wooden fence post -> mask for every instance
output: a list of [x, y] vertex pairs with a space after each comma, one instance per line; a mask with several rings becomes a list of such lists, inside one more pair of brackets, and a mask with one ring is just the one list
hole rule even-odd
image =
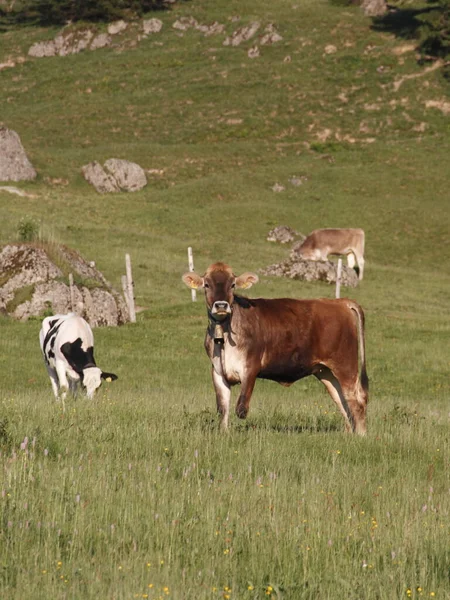
[[136, 321], [136, 317], [134, 299], [134, 289], [132, 275], [130, 254], [125, 254], [126, 270], [126, 284], [128, 305], [130, 320], [130, 322], [135, 323]]
[[335, 296], [338, 300], [339, 297], [340, 299], [341, 276], [342, 270], [342, 260], [340, 257], [338, 260], [337, 270], [336, 285], [336, 291]]
[[69, 275], [70, 299], [71, 305], [71, 311], [74, 312], [75, 312], [74, 303], [75, 305], [74, 294], [74, 284], [73, 275], [71, 272]]
[[[190, 272], [194, 272], [193, 252], [191, 247], [188, 247], [188, 258], [189, 270]], [[195, 302], [196, 300], [196, 291], [195, 289], [191, 289], [191, 293], [192, 301]]]
[[121, 277], [121, 281], [123, 293], [127, 308], [129, 314], [130, 309], [129, 306], [128, 292], [127, 285], [127, 279], [126, 275], [122, 275]]

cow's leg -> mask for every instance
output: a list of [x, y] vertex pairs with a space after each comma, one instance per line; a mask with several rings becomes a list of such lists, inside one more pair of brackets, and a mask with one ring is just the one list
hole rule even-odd
[[78, 394], [79, 385], [78, 387], [78, 385], [80, 380], [79, 379], [75, 379], [69, 378], [68, 379], [69, 388], [75, 399]]
[[353, 416], [339, 381], [328, 367], [321, 365], [320, 370], [319, 370], [313, 374], [324, 384], [332, 399], [339, 409], [344, 418], [347, 431], [354, 431], [354, 421]]
[[364, 267], [365, 262], [363, 257], [362, 255], [358, 255], [357, 257], [357, 261], [359, 270], [359, 280], [361, 280], [363, 279]]
[[212, 370], [212, 377], [216, 395], [217, 410], [221, 417], [220, 426], [221, 430], [227, 430], [230, 410], [231, 388], [224, 378], [213, 369]]
[[248, 413], [251, 396], [255, 385], [256, 378], [256, 374], [252, 373], [247, 373], [243, 378], [241, 384], [241, 388], [239, 397], [237, 402], [236, 409], [236, 413], [239, 418], [245, 419]]
[[53, 392], [56, 399], [58, 399], [59, 389], [59, 382], [57, 374], [55, 369], [54, 369], [48, 365], [46, 365], [48, 374], [51, 382]]
[[348, 268], [352, 269], [354, 268], [356, 263], [355, 255], [353, 252], [349, 252], [351, 253], [347, 254], [347, 262]]
[[66, 372], [66, 366], [64, 362], [60, 361], [56, 361], [55, 366], [59, 382], [59, 390], [61, 399], [64, 401], [66, 397], [67, 392], [69, 388], [69, 385]]
[[343, 391], [348, 403], [353, 418], [354, 428], [353, 427], [354, 432], [360, 435], [366, 435], [366, 410], [368, 398], [367, 391], [364, 390], [358, 378], [357, 383], [343, 387]]

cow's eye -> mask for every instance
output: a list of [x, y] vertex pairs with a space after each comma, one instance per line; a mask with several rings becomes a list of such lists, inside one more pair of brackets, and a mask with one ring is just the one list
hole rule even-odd
[[204, 284], [204, 288], [207, 289], [210, 287], [209, 284], [205, 283]]
[[233, 284], [232, 282], [231, 287], [233, 290], [236, 286], [236, 284], [234, 283]]

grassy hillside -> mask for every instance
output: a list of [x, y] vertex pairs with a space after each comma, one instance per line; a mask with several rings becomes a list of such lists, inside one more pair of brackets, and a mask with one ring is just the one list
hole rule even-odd
[[[95, 331], [97, 363], [119, 375], [119, 381], [103, 388], [92, 404], [81, 398], [68, 402], [65, 414], [54, 401], [37, 342], [40, 321], [17, 323], [0, 318], [0, 448], [1, 454], [0, 595], [10, 598], [222, 598], [345, 599], [420, 597], [448, 598], [449, 580], [449, 311], [450, 278], [449, 207], [449, 84], [436, 69], [418, 65], [411, 41], [374, 28], [357, 7], [335, 7], [326, 1], [196, 0], [159, 14], [164, 29], [131, 47], [132, 33], [121, 50], [105, 49], [71, 56], [19, 61], [33, 42], [53, 38], [58, 30], [19, 28], [0, 33], [0, 62], [10, 58], [17, 66], [0, 70], [0, 122], [17, 131], [39, 176], [35, 182], [19, 185], [35, 197], [21, 198], [0, 191], [0, 243], [14, 242], [21, 217], [39, 221], [43, 237], [74, 247], [119, 289], [126, 251], [132, 256], [137, 304], [145, 308], [136, 325]], [[283, 223], [305, 233], [319, 227], [363, 227], [366, 232], [366, 278], [350, 295], [364, 306], [370, 383], [369, 436], [363, 440], [344, 435], [342, 421], [319, 382], [306, 379], [287, 390], [271, 382], [257, 382], [247, 422], [232, 419], [231, 434], [223, 437], [216, 431], [213, 390], [203, 345], [205, 310], [202, 300], [193, 305], [180, 277], [187, 268], [187, 246], [193, 246], [196, 269], [201, 273], [212, 261], [225, 260], [238, 272], [262, 268], [285, 257], [288, 249], [265, 241], [269, 229]], [[131, 159], [150, 171], [148, 187], [135, 194], [98, 195], [82, 178], [81, 165], [114, 157]], [[248, 58], [257, 37], [236, 47], [223, 46], [225, 35], [206, 37], [197, 30], [177, 31], [171, 25], [182, 16], [194, 16], [199, 23], [224, 22], [227, 33], [258, 19], [262, 30], [272, 22], [284, 40], [261, 48], [259, 58]], [[302, 297], [333, 296], [333, 287], [262, 277], [252, 295]], [[292, 176], [307, 178], [300, 187], [289, 183]], [[286, 188], [278, 194], [271, 189], [277, 182]]]

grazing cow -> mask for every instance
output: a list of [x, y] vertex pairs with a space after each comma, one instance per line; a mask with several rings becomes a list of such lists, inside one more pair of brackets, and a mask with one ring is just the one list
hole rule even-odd
[[[366, 431], [365, 415], [368, 398], [368, 381], [365, 362], [364, 314], [358, 303], [348, 299], [251, 299], [234, 295], [235, 288], [248, 288], [258, 281], [258, 275], [248, 272], [236, 277], [228, 265], [220, 262], [211, 265], [203, 276], [190, 272], [184, 274], [182, 280], [190, 288], [204, 288], [209, 322], [206, 333], [205, 348], [212, 364], [212, 377], [216, 394], [217, 408], [221, 416], [221, 428], [227, 430], [232, 386], [242, 384], [235, 413], [241, 418], [246, 418], [256, 378], [270, 379], [287, 386], [304, 377], [313, 375], [323, 383], [345, 419], [347, 430], [363, 435]], [[360, 362], [360, 373], [358, 369], [358, 347]]]
[[40, 334], [40, 345], [52, 386], [55, 397], [65, 399], [68, 387], [75, 395], [79, 382], [86, 389], [87, 397], [92, 398], [96, 389], [100, 387], [103, 379], [116, 380], [117, 376], [112, 373], [107, 373], [98, 368], [94, 359], [93, 334], [90, 326], [85, 320], [73, 313], [63, 315], [57, 315], [44, 318]]
[[364, 269], [364, 255], [365, 235], [363, 229], [334, 229], [330, 228], [328, 229], [319, 229], [315, 230], [308, 235], [301, 245], [298, 251], [301, 257], [305, 259], [314, 261], [327, 260], [328, 255], [347, 255], [348, 268], [354, 268], [356, 261], [359, 271], [359, 279], [362, 280]]

